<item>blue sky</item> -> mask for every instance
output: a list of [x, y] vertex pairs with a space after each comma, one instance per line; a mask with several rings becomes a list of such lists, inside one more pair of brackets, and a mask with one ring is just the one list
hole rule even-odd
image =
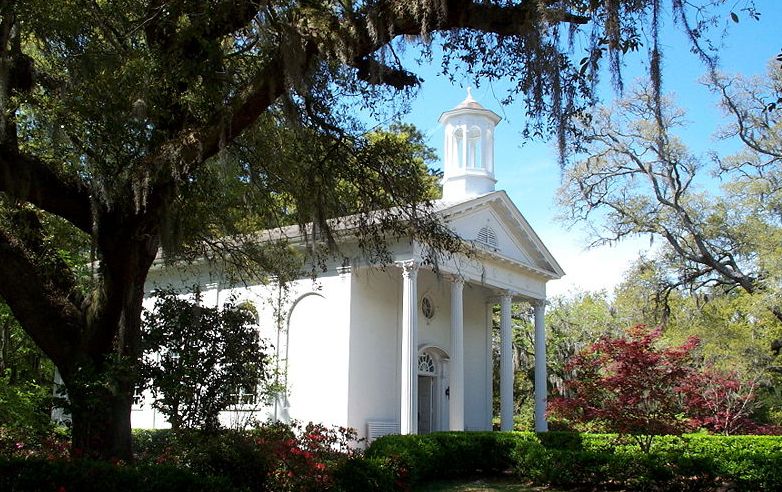
[[[554, 219], [557, 213], [555, 198], [561, 175], [553, 145], [545, 142], [523, 142], [521, 135], [523, 123], [523, 109], [518, 103], [503, 108], [498, 101], [505, 95], [502, 83], [493, 85], [483, 84], [472, 92], [476, 100], [504, 118], [497, 128], [495, 143], [497, 189], [505, 189], [568, 274], [564, 279], [549, 283], [549, 296], [561, 294], [576, 290], [612, 289], [621, 279], [624, 271], [640, 252], [650, 248], [649, 237], [626, 241], [615, 246], [585, 251], [588, 235], [580, 228], [568, 229]], [[728, 145], [714, 141], [712, 135], [719, 127], [722, 116], [715, 97], [697, 81], [705, 71], [697, 58], [689, 52], [689, 44], [685, 37], [668, 23], [664, 30], [663, 47], [664, 51], [663, 68], [664, 90], [675, 94], [679, 106], [685, 107], [690, 124], [683, 136], [692, 149], [700, 153]], [[724, 17], [730, 30], [720, 55], [723, 72], [748, 74], [764, 74], [768, 63], [782, 50], [782, 37], [778, 34], [782, 22], [782, 3], [777, 0], [757, 0], [756, 4], [762, 18], [758, 23], [737, 11], [744, 2], [734, 7], [741, 17], [738, 25], [730, 21], [727, 9]], [[428, 136], [430, 145], [442, 156], [442, 129], [437, 122], [439, 115], [463, 101], [469, 80], [465, 80], [462, 86], [455, 86], [445, 77], [438, 74], [438, 66], [419, 68], [418, 73], [425, 81], [405, 120], [414, 124]], [[630, 86], [634, 78], [644, 73], [643, 54], [629, 58], [625, 70], [626, 85]], [[601, 99], [608, 102], [615, 95], [606, 82], [601, 88]]]

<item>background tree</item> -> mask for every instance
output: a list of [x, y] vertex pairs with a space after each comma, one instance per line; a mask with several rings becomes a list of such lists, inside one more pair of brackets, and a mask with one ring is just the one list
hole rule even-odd
[[[514, 94], [524, 100], [533, 134], [556, 130], [561, 149], [572, 129], [566, 122], [588, 102], [600, 58], [608, 59], [619, 87], [619, 55], [640, 47], [641, 26], [651, 25], [653, 79], [659, 83], [659, 1], [603, 2], [525, 0], [517, 3], [464, 1], [297, 2], [113, 0], [94, 1], [9, 0], [0, 4], [0, 215], [0, 293], [23, 328], [60, 370], [72, 404], [73, 445], [89, 456], [131, 458], [130, 415], [136, 366], [140, 354], [141, 308], [146, 275], [162, 244], [175, 245], [187, 205], [204, 199], [198, 188], [208, 178], [210, 163], [250, 128], [274, 131], [280, 118], [294, 128], [306, 128], [336, 145], [347, 135], [358, 137], [354, 104], [372, 109], [421, 81], [398, 62], [396, 48], [421, 40], [429, 57], [433, 41], [444, 47], [446, 70], [454, 63], [482, 79], [513, 76]], [[394, 234], [411, 232], [430, 242], [443, 237], [416, 204], [421, 199], [412, 193], [396, 197], [395, 179], [416, 179], [405, 173], [381, 172], [362, 159], [349, 160], [344, 166], [296, 164], [287, 171], [298, 179], [277, 180], [274, 173], [283, 147], [270, 147], [259, 165], [261, 182], [300, 187], [284, 189], [296, 200], [297, 220], [316, 223], [323, 238], [330, 238], [330, 226], [314, 204], [328, 203], [330, 172], [345, 169], [353, 182], [381, 183], [394, 203], [397, 221], [384, 220]], [[58, 217], [91, 246], [96, 270], [83, 282], [45, 238], [50, 215]], [[274, 270], [279, 251], [256, 248], [248, 255], [222, 242], [263, 270]], [[581, 35], [589, 48], [571, 61], [568, 40]], [[285, 209], [287, 203], [272, 192], [260, 205]], [[672, 1], [673, 9], [684, 17], [684, 2]]]
[[153, 310], [145, 312], [142, 342], [144, 353], [142, 372], [154, 397], [152, 405], [165, 414], [173, 429], [197, 428], [209, 431], [220, 428], [219, 413], [232, 405], [255, 402], [239, 401], [242, 394], [254, 398], [263, 399], [267, 391], [272, 390], [268, 348], [265, 340], [259, 338], [257, 313], [252, 306], [227, 303], [221, 308], [202, 307], [200, 295], [196, 290], [192, 299], [182, 298], [175, 291], [155, 291], [156, 300]]
[[[637, 87], [631, 96], [620, 101], [613, 109], [601, 108], [584, 127], [586, 148], [590, 156], [568, 169], [559, 197], [567, 218], [573, 221], [589, 220], [596, 216], [606, 220], [598, 230], [595, 243], [616, 241], [631, 235], [649, 234], [662, 238], [666, 243], [658, 261], [667, 266], [665, 278], [659, 281], [663, 291], [682, 286], [694, 289], [717, 286], [726, 291], [739, 288], [750, 294], [771, 291], [767, 308], [782, 321], [782, 314], [775, 299], [778, 257], [777, 244], [781, 232], [777, 203], [780, 198], [774, 174], [775, 149], [779, 124], [769, 112], [755, 115], [766, 123], [756, 125], [747, 133], [764, 145], [753, 144], [748, 135], [741, 138], [747, 144], [741, 153], [725, 159], [714, 156], [712, 160], [720, 165], [717, 171], [735, 172], [720, 194], [710, 193], [696, 184], [701, 174], [707, 172], [708, 160], [692, 154], [674, 132], [684, 125], [685, 114], [668, 99], [661, 108], [656, 104], [654, 91], [647, 87]], [[745, 128], [751, 124], [738, 122], [738, 127]], [[725, 104], [734, 105], [726, 95]], [[751, 175], [749, 169], [761, 174]]]
[[[633, 317], [629, 322], [662, 323], [670, 340], [680, 340], [692, 334], [701, 337], [705, 356], [720, 368], [738, 369], [743, 378], [756, 379], [759, 398], [771, 421], [779, 420], [782, 331], [779, 308], [779, 236], [782, 231], [779, 212], [780, 120], [772, 102], [781, 94], [779, 67], [771, 66], [766, 77], [728, 77], [712, 74], [708, 85], [720, 94], [729, 121], [719, 136], [737, 139], [744, 145], [738, 153], [725, 157], [713, 153], [707, 157], [694, 156], [676, 139], [674, 131], [683, 123], [681, 112], [673, 109], [663, 113], [662, 134], [654, 123], [654, 106], [647, 91], [622, 105], [629, 111], [623, 121], [603, 112], [591, 140], [596, 156], [568, 170], [568, 181], [563, 190], [563, 203], [570, 207], [570, 218], [580, 220], [606, 212], [611, 224], [598, 240], [614, 240], [631, 234], [648, 233], [664, 238], [665, 246], [646, 270], [655, 290], [653, 307], [660, 314], [653, 319]], [[698, 178], [709, 171], [720, 176], [724, 182], [719, 194], [697, 188]], [[638, 296], [631, 296], [637, 306], [648, 305]]]
[[51, 428], [52, 386], [54, 372], [52, 364], [19, 326], [6, 305], [0, 303], [0, 427], [11, 427], [22, 433], [37, 433]]

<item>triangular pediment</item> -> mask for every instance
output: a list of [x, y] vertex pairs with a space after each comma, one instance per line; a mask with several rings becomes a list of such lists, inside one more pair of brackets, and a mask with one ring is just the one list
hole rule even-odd
[[532, 270], [546, 277], [559, 278], [563, 276], [564, 272], [522, 214], [504, 191], [497, 191], [466, 201], [451, 205], [444, 205], [440, 212], [451, 230], [464, 240], [474, 246], [477, 253], [488, 258], [516, 265], [526, 270]]

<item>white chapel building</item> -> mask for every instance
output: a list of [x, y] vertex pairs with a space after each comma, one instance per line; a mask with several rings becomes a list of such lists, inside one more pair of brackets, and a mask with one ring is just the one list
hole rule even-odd
[[[218, 306], [230, 298], [253, 304], [258, 312], [260, 334], [272, 343], [286, 391], [273, 401], [263, 403], [239, 397], [236, 408], [223, 416], [227, 424], [239, 422], [251, 412], [257, 420], [293, 420], [356, 428], [360, 436], [370, 440], [387, 433], [415, 434], [444, 430], [492, 430], [492, 307], [501, 305], [500, 418], [502, 430], [513, 429], [513, 390], [511, 304], [521, 302], [534, 305], [535, 345], [535, 430], [545, 432], [546, 376], [544, 313], [547, 281], [562, 277], [564, 272], [506, 193], [495, 189], [494, 130], [501, 118], [475, 101], [469, 92], [465, 100], [439, 117], [445, 134], [443, 197], [434, 208], [450, 229], [474, 249], [471, 255], [454, 255], [440, 262], [437, 273], [423, 262], [423, 248], [413, 241], [399, 241], [388, 246], [393, 260], [382, 267], [357, 259], [348, 266], [336, 261], [314, 280], [306, 277], [290, 284], [283, 299], [276, 284], [231, 286], [206, 265], [196, 265], [183, 269], [155, 266], [148, 277], [147, 292], [167, 285], [200, 286], [203, 304]], [[152, 428], [167, 427], [164, 417], [144, 402], [132, 408], [133, 427]], [[149, 297], [145, 305], [151, 307], [154, 300]]]

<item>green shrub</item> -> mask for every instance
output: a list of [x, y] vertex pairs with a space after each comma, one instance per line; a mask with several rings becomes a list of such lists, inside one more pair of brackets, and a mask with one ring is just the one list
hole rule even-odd
[[476, 475], [498, 475], [512, 466], [513, 447], [517, 445], [517, 440], [512, 434], [504, 433], [480, 432], [473, 433], [447, 432], [416, 436], [384, 436], [374, 442], [367, 451], [367, 457], [388, 457], [396, 459], [409, 470], [412, 481], [465, 477]]
[[341, 492], [360, 492], [371, 491], [380, 492], [393, 491], [405, 487], [405, 477], [399, 462], [389, 458], [378, 458], [355, 457], [347, 460], [339, 465], [334, 472], [333, 488]]
[[254, 490], [261, 490], [265, 488], [274, 467], [272, 453], [269, 447], [260, 442], [249, 432], [231, 431], [222, 431], [218, 433], [194, 432], [179, 432], [173, 435], [175, 440], [158, 459], [158, 463], [169, 462], [185, 467], [201, 475], [225, 477], [235, 488], [250, 488]]
[[425, 481], [474, 475], [495, 476], [511, 472], [521, 480], [567, 488], [608, 488], [686, 490], [711, 486], [720, 482], [733, 483], [739, 490], [782, 490], [782, 436], [713, 436], [698, 434], [679, 436], [656, 436], [648, 453], [642, 451], [632, 439], [610, 434], [581, 434], [569, 432], [553, 432], [538, 434], [523, 432], [519, 433], [437, 433], [421, 436], [386, 436], [375, 441], [366, 453], [371, 459], [390, 458], [403, 464], [411, 484]]
[[125, 492], [145, 491], [152, 492], [217, 492], [235, 490], [225, 478], [199, 476], [187, 470], [167, 465], [118, 466], [109, 463], [88, 461], [32, 460], [11, 459], [0, 461], [0, 490], [11, 490], [20, 492], [31, 491], [60, 490], [86, 492], [102, 492], [106, 491]]
[[395, 475], [384, 469], [358, 463], [346, 464], [351, 460], [358, 460], [360, 456], [355, 447], [356, 439], [355, 431], [341, 428], [330, 428], [313, 424], [303, 425], [295, 424], [271, 423], [249, 431], [224, 430], [209, 432], [192, 430], [162, 431], [138, 431], [134, 433], [136, 458], [139, 463], [158, 464], [169, 464], [185, 468], [201, 475], [226, 477], [233, 486], [241, 489], [282, 491], [291, 490], [324, 490], [336, 487], [336, 473]]

